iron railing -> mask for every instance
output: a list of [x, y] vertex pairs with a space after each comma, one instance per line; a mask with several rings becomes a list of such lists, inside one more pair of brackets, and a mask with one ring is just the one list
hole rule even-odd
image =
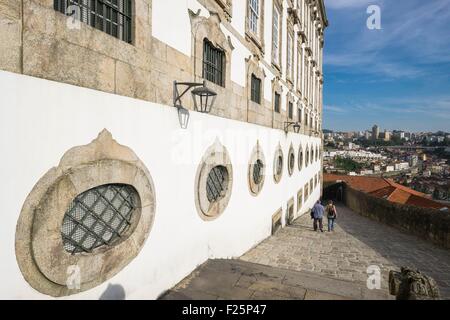
[[213, 46], [214, 45], [205, 38], [203, 48], [203, 78], [220, 86], [224, 87], [224, 77], [225, 59], [225, 55], [223, 51]]

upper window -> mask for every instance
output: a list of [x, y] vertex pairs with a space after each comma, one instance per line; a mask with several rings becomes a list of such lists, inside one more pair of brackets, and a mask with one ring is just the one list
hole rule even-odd
[[280, 26], [281, 18], [280, 20], [280, 15], [278, 7], [274, 4], [273, 15], [273, 28], [272, 33], [273, 31], [272, 40], [272, 55], [273, 61], [277, 64], [279, 64], [280, 50], [280, 30], [281, 30]]
[[253, 73], [251, 76], [251, 100], [259, 104], [261, 103], [261, 79], [257, 78]]
[[278, 113], [280, 113], [280, 103], [281, 97], [279, 93], [275, 92], [274, 99], [274, 111]]
[[300, 124], [302, 121], [302, 117], [301, 110], [299, 107], [297, 110], [297, 120]]
[[225, 55], [223, 51], [213, 46], [212, 43], [205, 39], [203, 48], [203, 78], [216, 84], [224, 87], [224, 75]]
[[260, 1], [258, 0], [249, 0], [249, 30], [255, 34], [256, 35], [260, 34], [259, 33], [258, 31], [259, 27], [259, 13]]
[[293, 104], [294, 103], [290, 102], [288, 104], [288, 113], [289, 119], [293, 119]]
[[68, 15], [73, 15], [81, 21], [108, 34], [113, 36], [128, 43], [132, 43], [132, 7], [131, 0], [54, 0], [54, 9]]
[[292, 69], [293, 61], [293, 38], [291, 33], [289, 33], [287, 37], [287, 53], [286, 60], [287, 58], [286, 65], [286, 69], [287, 77], [292, 80], [293, 68]]

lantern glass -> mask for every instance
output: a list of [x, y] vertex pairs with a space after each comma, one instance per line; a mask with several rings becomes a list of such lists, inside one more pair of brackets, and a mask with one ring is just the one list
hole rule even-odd
[[188, 110], [180, 106], [176, 108], [178, 109], [178, 116], [180, 125], [182, 129], [186, 129], [188, 125], [190, 115]]
[[217, 94], [212, 90], [206, 87], [207, 86], [203, 86], [194, 89], [191, 91], [194, 102], [195, 109], [200, 112], [205, 113], [209, 113], [211, 109], [214, 104]]

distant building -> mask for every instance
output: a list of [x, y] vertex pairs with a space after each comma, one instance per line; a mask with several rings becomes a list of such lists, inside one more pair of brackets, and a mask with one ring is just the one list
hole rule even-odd
[[379, 127], [376, 125], [375, 124], [372, 128], [372, 138], [373, 140], [377, 140], [379, 136]]
[[410, 167], [416, 167], [418, 164], [418, 160], [419, 160], [417, 155], [410, 155], [408, 158], [409, 163]]
[[443, 204], [431, 199], [425, 194], [406, 187], [397, 183], [390, 179], [375, 177], [352, 176], [328, 174], [324, 174], [324, 182], [343, 181], [353, 189], [361, 191], [374, 197], [384, 199], [388, 201], [400, 204], [409, 205], [440, 210], [449, 208]]
[[409, 169], [409, 163], [407, 162], [402, 162], [400, 163], [395, 163], [394, 166], [394, 170], [396, 171], [400, 171]]

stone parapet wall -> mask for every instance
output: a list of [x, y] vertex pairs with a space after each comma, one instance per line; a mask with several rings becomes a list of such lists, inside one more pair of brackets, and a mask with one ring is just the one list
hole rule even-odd
[[431, 209], [393, 203], [386, 200], [377, 198], [352, 188], [342, 183], [345, 204], [351, 209], [361, 215], [415, 235], [445, 248], [450, 249], [450, 213], [448, 212]]

